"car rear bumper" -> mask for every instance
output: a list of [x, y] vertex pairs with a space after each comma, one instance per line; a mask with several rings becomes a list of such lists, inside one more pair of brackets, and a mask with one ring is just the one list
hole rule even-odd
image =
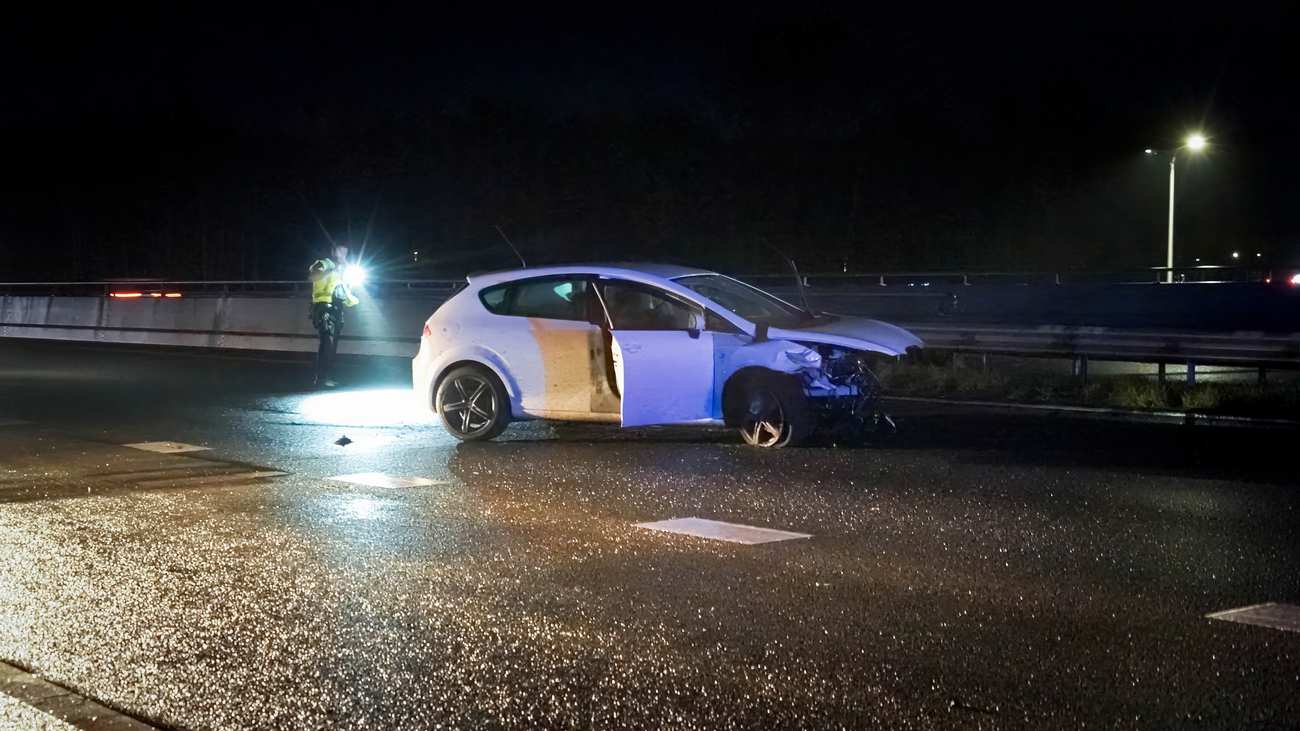
[[413, 396], [421, 408], [436, 413], [433, 390], [434, 378], [436, 377], [434, 359], [423, 341], [415, 358], [412, 359], [412, 380]]

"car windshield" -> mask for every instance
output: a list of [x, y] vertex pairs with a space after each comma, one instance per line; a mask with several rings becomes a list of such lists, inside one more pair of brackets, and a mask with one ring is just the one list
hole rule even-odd
[[725, 276], [714, 274], [680, 276], [672, 281], [692, 290], [751, 322], [762, 322], [774, 327], [797, 327], [812, 320], [809, 314], [758, 289]]

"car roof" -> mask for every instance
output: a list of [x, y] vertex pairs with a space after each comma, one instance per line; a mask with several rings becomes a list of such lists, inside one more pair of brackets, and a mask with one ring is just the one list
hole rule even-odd
[[679, 265], [644, 262], [628, 262], [626, 263], [607, 263], [573, 264], [494, 271], [469, 275], [466, 279], [472, 283], [482, 285], [513, 281], [539, 276], [574, 274], [600, 274], [616, 276], [629, 276], [638, 279], [648, 276], [652, 278], [669, 279], [690, 275], [713, 274], [711, 270]]

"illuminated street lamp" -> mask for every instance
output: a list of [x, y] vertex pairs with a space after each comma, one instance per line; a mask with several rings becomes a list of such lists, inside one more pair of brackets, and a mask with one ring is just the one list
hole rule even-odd
[[[1172, 283], [1174, 274], [1174, 221], [1175, 199], [1175, 165], [1178, 152], [1185, 149], [1192, 153], [1198, 153], [1204, 150], [1208, 144], [1207, 138], [1202, 133], [1192, 133], [1185, 138], [1183, 145], [1169, 151], [1170, 157], [1170, 171], [1169, 194], [1166, 282]], [[1156, 155], [1158, 151], [1148, 148], [1144, 152], [1149, 155]]]

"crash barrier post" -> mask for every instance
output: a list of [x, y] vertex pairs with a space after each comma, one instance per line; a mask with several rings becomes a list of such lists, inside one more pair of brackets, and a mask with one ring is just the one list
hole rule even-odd
[[1073, 359], [1072, 373], [1074, 377], [1078, 379], [1085, 384], [1088, 382], [1088, 359], [1086, 355], [1076, 355]]

